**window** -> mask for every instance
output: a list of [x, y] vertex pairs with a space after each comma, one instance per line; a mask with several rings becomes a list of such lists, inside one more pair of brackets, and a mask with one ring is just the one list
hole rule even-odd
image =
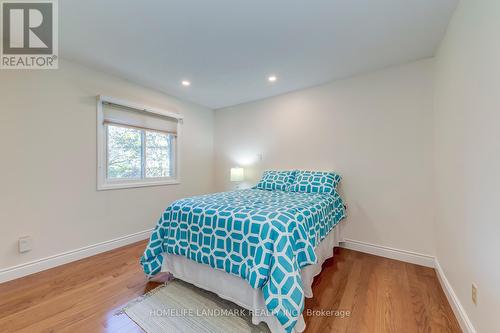
[[148, 130], [121, 126], [122, 125], [107, 124], [107, 176], [108, 180], [119, 179], [132, 179], [161, 178], [172, 177], [172, 149], [173, 137], [171, 134]]
[[99, 142], [98, 167], [98, 189], [108, 189], [132, 187], [172, 184], [179, 183], [178, 170], [177, 148], [179, 119], [165, 112], [152, 112], [143, 107], [131, 108], [128, 103], [111, 103], [101, 97], [98, 102], [98, 138]]

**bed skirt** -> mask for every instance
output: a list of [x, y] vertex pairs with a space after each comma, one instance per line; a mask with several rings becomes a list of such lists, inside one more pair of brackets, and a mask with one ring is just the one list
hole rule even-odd
[[[221, 270], [217, 270], [207, 265], [201, 264], [181, 256], [169, 254], [164, 254], [162, 271], [171, 273], [175, 277], [201, 288], [215, 293], [224, 299], [231, 301], [244, 308], [252, 311], [252, 322], [257, 325], [261, 322], [265, 322], [273, 333], [284, 333], [285, 331], [275, 317], [271, 315], [259, 315], [267, 312], [262, 291], [259, 289], [253, 289], [248, 282], [237, 276], [233, 275]], [[316, 248], [315, 252], [318, 260], [317, 264], [304, 267], [301, 271], [301, 275], [305, 297], [309, 298], [313, 298], [312, 285], [314, 277], [320, 273], [325, 260], [333, 257], [333, 250], [342, 240], [342, 234], [343, 220], [334, 227], [334, 228], [321, 242]], [[305, 331], [305, 322], [301, 314], [293, 332], [299, 333]]]

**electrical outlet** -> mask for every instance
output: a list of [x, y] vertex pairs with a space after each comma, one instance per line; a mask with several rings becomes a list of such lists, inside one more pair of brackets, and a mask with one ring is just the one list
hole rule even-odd
[[32, 238], [29, 236], [24, 236], [19, 238], [18, 243], [19, 248], [19, 252], [22, 253], [28, 252], [32, 250]]
[[478, 288], [476, 284], [474, 283], [472, 283], [472, 301], [476, 306], [477, 304]]

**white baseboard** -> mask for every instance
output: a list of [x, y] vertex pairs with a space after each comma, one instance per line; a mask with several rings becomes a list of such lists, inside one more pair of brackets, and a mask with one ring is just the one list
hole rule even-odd
[[437, 259], [435, 261], [435, 268], [438, 278], [447, 298], [449, 303], [452, 308], [457, 319], [463, 331], [467, 333], [477, 333], [462, 305], [454, 291], [451, 285], [447, 279], [444, 272]]
[[151, 235], [152, 229], [142, 231], [99, 243], [73, 250], [37, 260], [3, 269], [0, 270], [0, 283], [12, 280], [71, 262], [95, 255], [104, 252], [136, 242], [146, 239]]
[[384, 246], [372, 244], [355, 240], [349, 239], [345, 239], [341, 243], [341, 247], [357, 251], [375, 255], [383, 257], [402, 261], [428, 267], [434, 267], [435, 257], [430, 255], [422, 254], [410, 251], [392, 248]]
[[416, 253], [411, 251], [396, 249], [384, 246], [367, 243], [350, 239], [345, 239], [340, 243], [341, 247], [357, 251], [406, 262], [434, 268], [438, 277], [439, 281], [451, 307], [464, 333], [476, 333], [476, 331], [447, 278], [438, 261], [434, 256]]
[[[429, 267], [435, 268], [439, 280], [447, 298], [463, 331], [467, 333], [477, 333], [453, 289], [446, 277], [438, 261], [435, 257], [404, 250], [396, 249], [384, 246], [367, 243], [350, 239], [345, 239], [340, 243], [341, 247], [361, 252]], [[148, 229], [143, 231], [88, 246], [41, 259], [0, 270], [0, 283], [12, 280], [81, 259], [88, 257], [120, 247], [149, 238], [153, 229]]]

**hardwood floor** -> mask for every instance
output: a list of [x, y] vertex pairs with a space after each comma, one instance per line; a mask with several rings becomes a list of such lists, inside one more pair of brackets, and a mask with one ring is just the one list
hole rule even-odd
[[[427, 268], [344, 249], [336, 249], [335, 257], [324, 264], [322, 273], [315, 278], [313, 289], [315, 298], [306, 300], [305, 316], [308, 333], [323, 332], [461, 332], [457, 322], [442, 290], [433, 269]], [[117, 332], [124, 333], [143, 332], [125, 314], [115, 315], [122, 305], [159, 285], [159, 282], [148, 282], [142, 273], [138, 261], [147, 242], [141, 242], [6, 283], [0, 285], [0, 332]], [[332, 310], [329, 316], [322, 316], [321, 310]]]
[[[434, 269], [339, 248], [337, 247], [334, 258], [324, 264], [322, 273], [315, 278], [313, 285], [314, 299], [306, 299], [305, 318], [308, 332], [462, 332], [440, 285]], [[308, 311], [326, 309], [351, 311], [349, 317], [332, 316], [328, 317], [314, 316], [307, 316]]]

